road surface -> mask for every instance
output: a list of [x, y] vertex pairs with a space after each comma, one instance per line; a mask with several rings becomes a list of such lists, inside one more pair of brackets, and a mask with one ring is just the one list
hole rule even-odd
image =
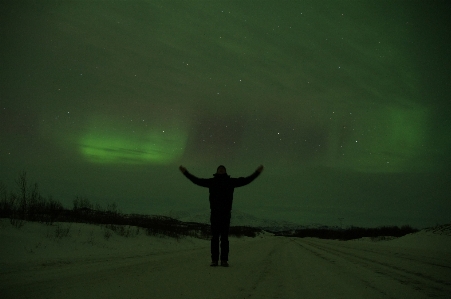
[[132, 256], [121, 258], [106, 257], [102, 259], [59, 262], [31, 266], [27, 269], [11, 270], [7, 276], [3, 275], [0, 280], [0, 297], [4, 299], [11, 298], [202, 298], [365, 298], [451, 298], [451, 257], [434, 252], [383, 246], [370, 242], [321, 240], [308, 238], [304, 239], [277, 237], [267, 237], [253, 240], [231, 239], [230, 268], [216, 267], [209, 267], [209, 247], [146, 255]]

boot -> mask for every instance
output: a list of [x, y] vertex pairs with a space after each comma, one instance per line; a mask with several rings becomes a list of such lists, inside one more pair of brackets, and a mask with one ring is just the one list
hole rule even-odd
[[210, 266], [214, 267], [218, 266], [218, 261], [212, 261], [210, 265]]

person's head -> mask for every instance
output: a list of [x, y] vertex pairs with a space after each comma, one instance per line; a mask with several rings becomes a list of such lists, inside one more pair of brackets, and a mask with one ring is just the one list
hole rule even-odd
[[219, 167], [218, 165], [217, 172], [215, 173], [220, 174], [225, 174], [227, 173], [226, 170], [225, 166], [221, 165]]

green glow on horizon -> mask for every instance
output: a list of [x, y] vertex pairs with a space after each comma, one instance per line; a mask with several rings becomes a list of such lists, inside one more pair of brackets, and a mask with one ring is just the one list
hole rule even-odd
[[[331, 155], [332, 159], [328, 162], [337, 167], [350, 169], [355, 171], [367, 173], [391, 173], [418, 170], [424, 170], [434, 166], [429, 165], [421, 158], [427, 154], [422, 146], [427, 142], [427, 137], [429, 118], [429, 114], [425, 108], [419, 106], [407, 108], [405, 107], [389, 106], [376, 111], [370, 112], [359, 120], [351, 134], [344, 140], [339, 140], [333, 136], [335, 145]], [[334, 131], [334, 135], [340, 134]]]
[[90, 162], [106, 164], [143, 164], [147, 163], [154, 164], [167, 164], [172, 162], [182, 156], [185, 147], [187, 136], [182, 130], [159, 130], [153, 129], [145, 133], [132, 133], [103, 131], [99, 129], [94, 128], [82, 137], [79, 142], [81, 152]]
[[398, 153], [403, 153], [407, 157], [413, 157], [418, 152], [418, 148], [421, 144], [421, 141], [424, 140], [425, 128], [427, 125], [427, 116], [425, 111], [420, 109], [411, 109], [411, 110], [391, 108], [389, 114], [392, 124], [390, 132], [388, 145], [392, 147], [396, 147]]

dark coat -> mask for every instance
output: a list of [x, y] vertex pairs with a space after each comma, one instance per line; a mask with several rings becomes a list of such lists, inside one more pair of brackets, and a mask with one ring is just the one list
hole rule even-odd
[[250, 183], [259, 176], [260, 172], [256, 171], [251, 175], [247, 177], [233, 178], [226, 174], [214, 174], [214, 177], [206, 179], [204, 178], [198, 178], [185, 170], [184, 175], [195, 184], [200, 186], [209, 188], [209, 194], [210, 208], [212, 212], [231, 212], [232, 207], [234, 188], [241, 187], [246, 185]]

